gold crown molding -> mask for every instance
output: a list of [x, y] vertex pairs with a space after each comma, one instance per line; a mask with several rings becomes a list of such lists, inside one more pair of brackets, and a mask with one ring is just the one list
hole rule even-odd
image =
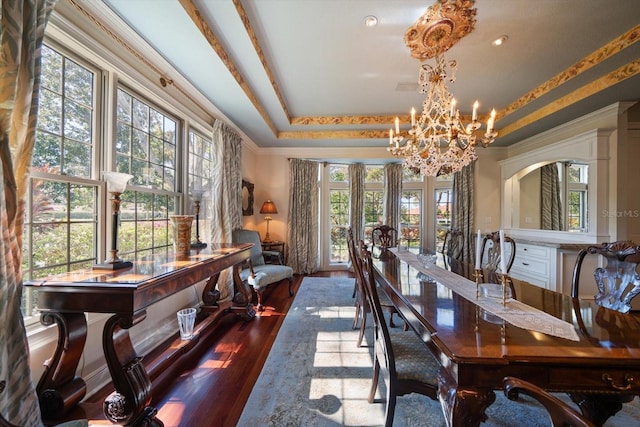
[[500, 130], [501, 135], [506, 135], [565, 108], [616, 84], [636, 75], [640, 74], [640, 59], [637, 59], [578, 89], [560, 98]]
[[240, 0], [233, 0], [234, 5], [252, 43], [257, 54], [279, 102], [287, 119], [289, 120], [290, 114], [278, 85], [259, 43], [249, 19], [244, 8]]
[[[375, 125], [373, 124], [387, 125], [395, 120], [396, 115], [390, 115], [388, 116], [304, 116], [291, 118], [290, 124], [294, 126], [323, 125]], [[402, 117], [403, 121], [410, 120], [410, 116]]]
[[[103, 23], [92, 15], [75, 1], [73, 0], [67, 0], [67, 2], [93, 23], [95, 25], [104, 33], [110, 37], [135, 58], [159, 76], [159, 81], [162, 87], [166, 87], [168, 84], [171, 85], [187, 99], [199, 108], [203, 112], [208, 113], [208, 110], [199, 104], [188, 92], [177, 86], [173, 80], [168, 77], [151, 62], [145, 57], [126, 43], [126, 42]], [[210, 120], [213, 121], [217, 118], [209, 113]]]
[[473, 6], [476, 0], [437, 0], [415, 23], [406, 30], [404, 37], [404, 41], [410, 51], [411, 56], [422, 61], [442, 54], [448, 50], [463, 37], [474, 30], [476, 10]]
[[230, 58], [228, 54], [195, 5], [192, 0], [179, 0], [180, 3], [210, 45], [214, 50], [228, 70], [245, 93], [274, 135], [279, 134], [271, 119], [265, 109], [251, 89], [238, 69]]
[[312, 139], [316, 140], [323, 139], [381, 139], [388, 138], [388, 130], [355, 130], [351, 131], [283, 131], [278, 134], [278, 139]]
[[497, 119], [502, 118], [514, 112], [555, 89], [575, 77], [620, 52], [640, 40], [640, 24], [615, 39], [596, 51], [587, 56], [578, 62], [521, 97], [507, 107], [497, 115]]

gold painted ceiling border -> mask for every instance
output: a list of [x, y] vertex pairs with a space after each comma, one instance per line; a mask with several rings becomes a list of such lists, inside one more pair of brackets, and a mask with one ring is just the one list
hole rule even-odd
[[290, 113], [274, 76], [263, 52], [249, 18], [240, 0], [232, 0], [235, 6], [238, 14], [253, 45], [257, 55], [261, 63], [281, 106], [286, 117], [290, 122]]
[[613, 71], [550, 103], [500, 130], [501, 135], [507, 135], [521, 128], [531, 124], [570, 105], [578, 102], [601, 91], [606, 88], [614, 85], [636, 75], [640, 74], [640, 59], [637, 59]]
[[210, 45], [252, 103], [274, 135], [278, 135], [278, 131], [264, 107], [260, 102], [228, 54], [195, 5], [192, 0], [179, 0], [180, 3]]
[[593, 67], [619, 53], [626, 48], [631, 46], [640, 39], [640, 24], [605, 45], [547, 81], [521, 97], [501, 111], [497, 115], [497, 119], [503, 118], [509, 115], [544, 95], [556, 89], [563, 84]]
[[144, 56], [130, 46], [120, 37], [102, 22], [91, 14], [74, 0], [67, 0], [67, 2], [93, 23], [95, 25], [104, 33], [110, 37], [135, 58], [151, 70], [158, 75], [160, 84], [163, 88], [170, 84], [187, 99], [200, 109], [204, 113], [209, 115], [210, 120], [213, 122], [217, 118], [208, 112], [208, 110], [201, 105], [186, 91], [180, 87], [171, 79]]
[[278, 134], [278, 139], [311, 139], [315, 140], [326, 139], [384, 139], [389, 137], [389, 130], [340, 130], [338, 131], [283, 131]]

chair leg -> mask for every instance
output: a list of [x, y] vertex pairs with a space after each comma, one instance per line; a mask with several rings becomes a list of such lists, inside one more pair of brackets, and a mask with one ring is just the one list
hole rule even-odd
[[377, 392], [378, 379], [380, 372], [380, 366], [378, 361], [377, 358], [374, 361], [373, 374], [372, 379], [372, 383], [370, 391], [368, 398], [368, 403], [373, 403], [374, 401], [376, 390]]
[[394, 313], [392, 312], [390, 312], [389, 321], [389, 326], [391, 327], [395, 327], [395, 325], [393, 321], [393, 317]]
[[352, 294], [352, 298], [355, 298], [357, 291], [357, 285], [358, 284], [354, 283], [354, 286]]
[[265, 289], [261, 288], [256, 290], [257, 297], [258, 301], [257, 310], [260, 311], [264, 311], [264, 307], [262, 303], [264, 290]]
[[359, 317], [360, 319], [361, 306], [359, 302], [357, 301], [356, 300], [355, 307], [355, 312], [354, 321], [352, 327], [352, 329], [357, 329], [358, 325]]
[[392, 427], [395, 413], [395, 409], [397, 397], [391, 388], [391, 383], [387, 390], [387, 402], [385, 418], [385, 427]]
[[288, 285], [289, 295], [290, 297], [294, 295], [293, 288], [292, 290], [293, 282], [293, 278], [291, 277], [289, 278], [288, 279], [289, 283]]
[[364, 310], [362, 313], [362, 320], [361, 324], [360, 331], [357, 343], [357, 347], [360, 347], [363, 339], [366, 327], [366, 322], [367, 314]]

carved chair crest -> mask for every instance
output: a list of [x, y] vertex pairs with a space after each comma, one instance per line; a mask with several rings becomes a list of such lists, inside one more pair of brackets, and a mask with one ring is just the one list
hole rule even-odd
[[576, 298], [579, 294], [579, 283], [581, 266], [586, 255], [601, 255], [605, 260], [605, 266], [596, 268], [594, 272], [594, 276], [598, 291], [594, 298], [598, 305], [625, 313], [631, 309], [631, 301], [640, 291], [640, 276], [636, 270], [640, 261], [640, 247], [631, 241], [618, 241], [611, 243], [603, 243], [599, 246], [593, 245], [581, 250], [578, 255], [574, 269], [572, 285], [572, 296]]

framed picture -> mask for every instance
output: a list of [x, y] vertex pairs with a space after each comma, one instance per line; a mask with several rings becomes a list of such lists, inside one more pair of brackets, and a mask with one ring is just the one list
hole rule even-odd
[[250, 182], [243, 179], [242, 182], [242, 216], [248, 216], [253, 215], [254, 193], [253, 195], [254, 188], [254, 184]]

